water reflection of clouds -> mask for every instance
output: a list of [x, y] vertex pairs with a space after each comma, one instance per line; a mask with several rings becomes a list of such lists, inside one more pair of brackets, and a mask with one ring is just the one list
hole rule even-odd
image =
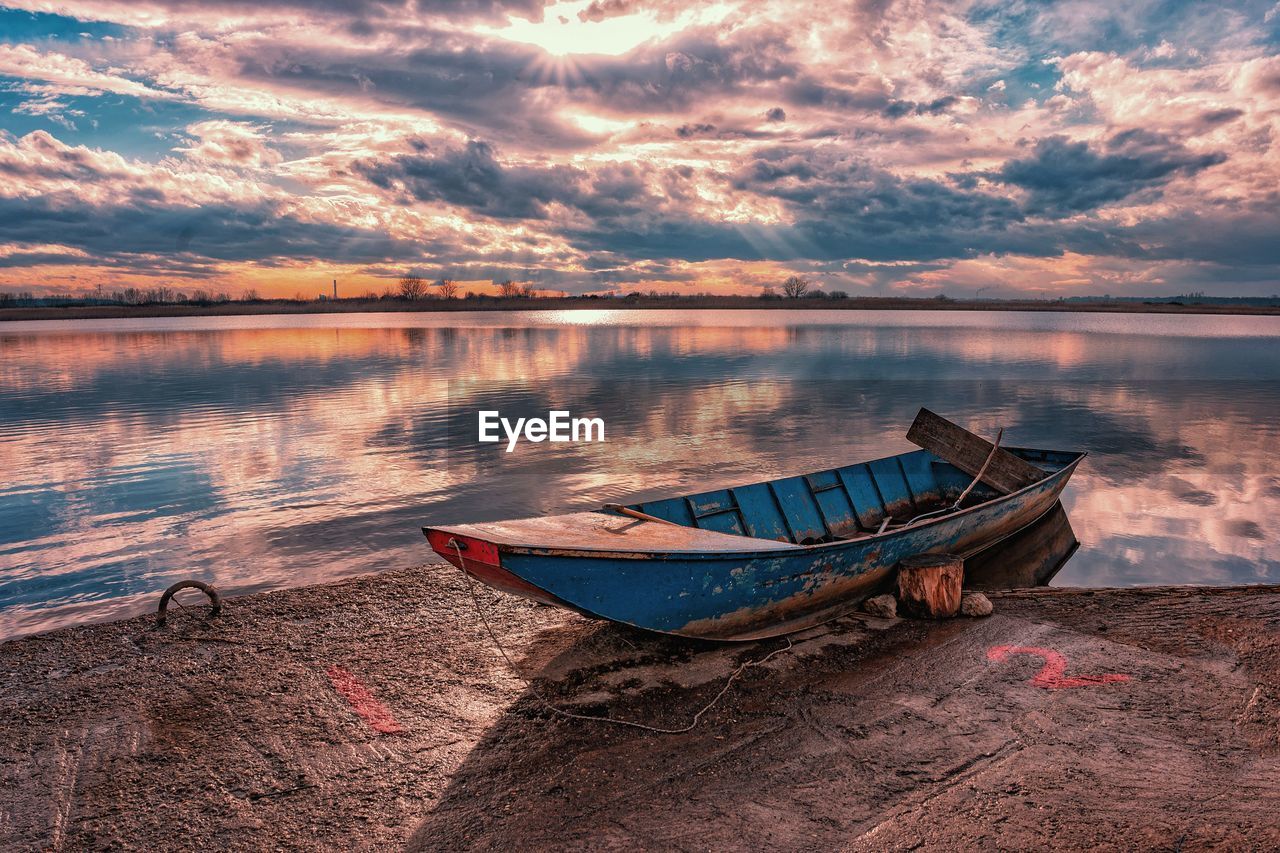
[[[573, 325], [197, 330], [112, 334], [2, 335], [0, 465], [8, 473], [0, 502], [0, 633], [47, 627], [84, 614], [137, 607], [136, 599], [178, 576], [211, 575], [227, 590], [250, 590], [403, 565], [426, 557], [417, 527], [426, 520], [476, 520], [583, 508], [618, 499], [684, 492], [723, 483], [749, 481], [907, 449], [903, 429], [922, 403], [992, 432], [1003, 426], [1010, 442], [1091, 450], [1065, 499], [1083, 547], [1057, 581], [1063, 583], [1214, 582], [1280, 579], [1275, 527], [1280, 487], [1270, 464], [1280, 367], [1272, 340], [1249, 336], [1172, 338], [1035, 329], [797, 324], [789, 314], [770, 326]], [[450, 437], [448, 412], [473, 414], [480, 407], [569, 411], [606, 418], [610, 437], [605, 445], [526, 445], [513, 454]]]

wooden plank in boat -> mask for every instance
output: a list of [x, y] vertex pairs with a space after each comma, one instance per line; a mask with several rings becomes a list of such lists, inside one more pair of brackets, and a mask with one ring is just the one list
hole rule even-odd
[[808, 475], [804, 478], [816, 500], [824, 522], [831, 534], [837, 537], [849, 537], [858, 534], [859, 530], [853, 506], [836, 470], [829, 470]]
[[941, 500], [941, 489], [936, 477], [932, 463], [933, 458], [928, 452], [916, 451], [899, 457], [914, 502], [918, 509], [930, 506]]
[[837, 473], [841, 479], [851, 500], [859, 524], [866, 530], [876, 530], [885, 514], [884, 508], [869, 469], [865, 464], [857, 464], [837, 469]]
[[[908, 440], [950, 463], [971, 476], [976, 476], [991, 453], [993, 444], [922, 407], [907, 434]], [[986, 484], [1005, 494], [1011, 493], [1041, 480], [1048, 476], [1046, 472], [1000, 447], [995, 453], [981, 479]]]
[[818, 505], [804, 477], [791, 477], [772, 481], [769, 485], [777, 497], [779, 505], [796, 540], [801, 542], [821, 540], [827, 533]]
[[911, 492], [901, 467], [896, 456], [869, 462], [868, 466], [885, 507], [890, 516], [901, 519], [915, 515]]
[[780, 541], [790, 541], [790, 531], [779, 508], [768, 483], [758, 483], [732, 489], [733, 494], [749, 535], [756, 538]]
[[649, 522], [606, 513], [582, 512], [563, 515], [432, 528], [449, 534], [476, 538], [502, 545], [550, 549], [610, 551], [653, 551], [748, 552], [798, 548], [791, 544], [656, 522]]

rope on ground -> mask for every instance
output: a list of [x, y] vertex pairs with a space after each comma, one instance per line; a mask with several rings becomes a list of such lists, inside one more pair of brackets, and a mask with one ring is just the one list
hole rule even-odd
[[697, 726], [704, 714], [711, 710], [729, 690], [733, 683], [747, 668], [762, 665], [779, 653], [790, 650], [794, 645], [790, 638], [786, 638], [787, 646], [774, 650], [762, 658], [742, 663], [732, 672], [719, 691], [709, 702], [696, 712], [688, 725], [680, 728], [665, 728], [613, 717], [585, 715], [565, 710], [551, 703], [534, 685], [531, 681], [519, 672], [492, 627], [479, 598], [471, 571], [467, 568], [460, 544], [452, 537], [447, 543], [453, 547], [459, 558], [459, 566], [467, 580], [468, 589], [477, 612], [489, 636], [512, 673], [518, 677], [546, 709], [565, 718], [625, 726], [662, 734], [677, 734], [689, 732]]

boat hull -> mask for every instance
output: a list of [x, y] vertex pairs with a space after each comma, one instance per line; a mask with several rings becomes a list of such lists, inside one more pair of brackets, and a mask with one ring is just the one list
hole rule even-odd
[[[949, 515], [879, 535], [800, 547], [789, 545], [752, 552], [719, 553], [715, 552], [632, 553], [497, 545], [497, 565], [466, 567], [495, 587], [642, 629], [708, 640], [754, 640], [800, 630], [834, 618], [886, 586], [898, 561], [913, 554], [947, 552], [969, 557], [1028, 526], [1054, 506], [1082, 455], [1037, 483], [1019, 491]], [[463, 565], [455, 545], [476, 549], [488, 543], [473, 544], [444, 530], [427, 530], [436, 550], [456, 565]]]

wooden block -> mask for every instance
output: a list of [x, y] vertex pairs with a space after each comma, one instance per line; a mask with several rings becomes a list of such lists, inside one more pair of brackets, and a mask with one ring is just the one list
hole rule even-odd
[[[976, 476], [991, 452], [993, 444], [922, 407], [907, 434], [908, 440], [953, 465], [971, 476]], [[1045, 471], [1001, 448], [997, 450], [981, 479], [985, 483], [1003, 494], [1007, 494], [1037, 482], [1048, 475]]]
[[963, 560], [959, 557], [948, 554], [924, 554], [908, 557], [901, 561], [897, 580], [897, 592], [899, 603], [904, 611], [911, 615], [924, 618], [947, 618], [956, 615], [960, 607], [964, 575]]

